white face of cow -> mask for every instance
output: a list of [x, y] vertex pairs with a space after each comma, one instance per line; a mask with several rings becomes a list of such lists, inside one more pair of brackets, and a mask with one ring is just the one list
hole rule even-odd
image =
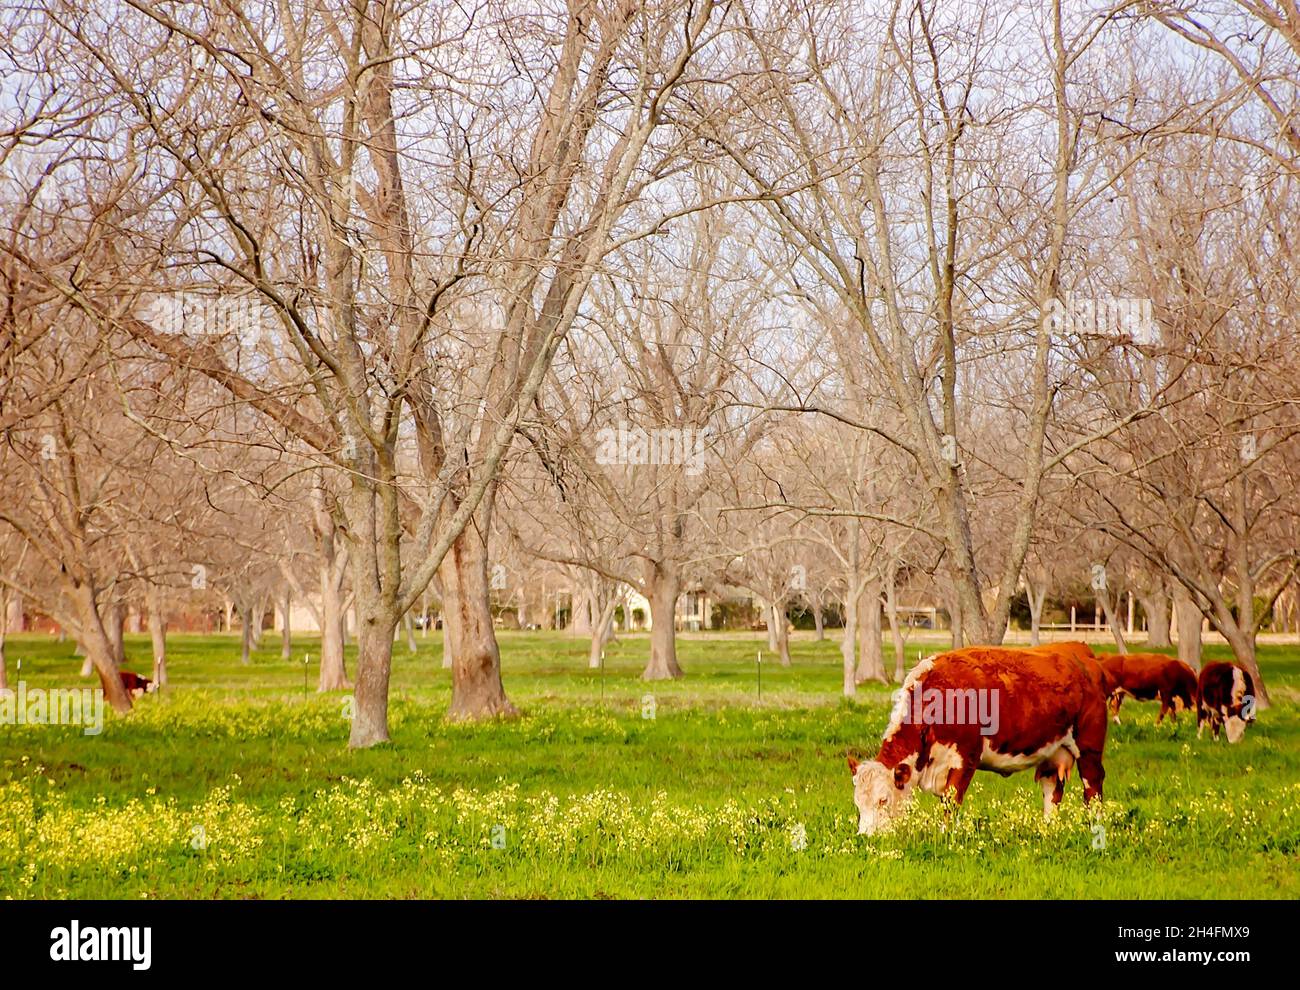
[[1231, 714], [1226, 714], [1224, 721], [1227, 739], [1230, 744], [1238, 743], [1244, 736], [1248, 722], [1253, 714], [1253, 703], [1246, 709], [1247, 688], [1244, 674], [1240, 668], [1233, 666], [1233, 682], [1230, 696], [1231, 702]]
[[[911, 797], [911, 767], [899, 767], [903, 773], [897, 773], [875, 761], [864, 761], [860, 763], [850, 758], [849, 765], [853, 775], [854, 801], [859, 813], [859, 834], [871, 835], [888, 828], [904, 813]], [[904, 779], [901, 787], [897, 780], [900, 776]]]
[[1228, 715], [1224, 721], [1224, 726], [1226, 731], [1227, 741], [1234, 744], [1240, 741], [1244, 736], [1248, 722], [1244, 719], [1236, 716]]

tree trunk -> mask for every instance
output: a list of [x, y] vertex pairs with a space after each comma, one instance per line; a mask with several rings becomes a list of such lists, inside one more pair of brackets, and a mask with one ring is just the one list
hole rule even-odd
[[820, 642], [825, 640], [824, 610], [820, 604], [813, 605], [813, 615], [815, 626], [815, 641]]
[[646, 566], [652, 625], [650, 658], [642, 676], [646, 680], [676, 679], [684, 675], [677, 661], [675, 643], [675, 611], [680, 589], [680, 579], [675, 572], [665, 568], [656, 562], [648, 562]]
[[955, 650], [964, 647], [964, 635], [961, 606], [959, 598], [953, 591], [947, 595], [947, 603], [950, 620], [951, 640], [951, 648]]
[[286, 583], [281, 602], [281, 660], [289, 661], [292, 656], [291, 610], [292, 604], [292, 590]]
[[347, 675], [342, 631], [343, 607], [340, 583], [341, 578], [332, 559], [327, 559], [320, 566], [321, 609], [321, 647], [318, 692], [348, 690], [352, 686]]
[[126, 663], [124, 644], [124, 634], [126, 618], [126, 608], [121, 602], [112, 602], [105, 611], [105, 630], [110, 644], [115, 665], [120, 669]]
[[606, 644], [612, 634], [614, 613], [618, 605], [617, 599], [611, 596], [598, 618], [592, 631], [589, 658], [589, 669], [596, 669], [600, 667], [602, 655]]
[[96, 606], [94, 590], [86, 583], [75, 583], [69, 580], [66, 585], [68, 596], [75, 604], [79, 625], [78, 640], [85, 648], [87, 659], [94, 671], [98, 674], [105, 697], [114, 710], [120, 713], [131, 712], [132, 701], [122, 682], [119, 669], [114, 658], [112, 644], [106, 632]]
[[901, 684], [905, 675], [906, 654], [904, 637], [900, 628], [897, 604], [896, 572], [892, 567], [888, 573], [886, 585], [886, 596], [887, 612], [894, 652], [894, 680]]
[[246, 665], [251, 664], [252, 628], [252, 606], [240, 605], [239, 612], [241, 627], [241, 664]]
[[1097, 596], [1104, 616], [1120, 655], [1128, 652], [1120, 619], [1113, 605], [1109, 591], [1101, 591]]
[[[21, 593], [10, 591], [5, 613], [8, 621], [7, 632], [16, 633], [22, 633], [26, 631], [24, 604], [24, 600]], [[63, 641], [64, 631], [61, 625], [59, 629], [60, 642]]]
[[844, 623], [840, 646], [842, 658], [843, 691], [844, 697], [855, 697], [857, 692], [856, 669], [856, 653], [859, 597], [854, 591], [854, 581], [850, 577], [849, 590], [844, 603]]
[[1188, 595], [1175, 593], [1174, 608], [1178, 642], [1178, 658], [1198, 672], [1201, 667], [1202, 641], [1201, 637], [1202, 613]]
[[861, 645], [859, 662], [855, 676], [858, 683], [874, 680], [884, 684], [889, 682], [884, 670], [882, 648], [881, 584], [877, 579], [867, 583], [859, 603]]
[[580, 587], [572, 598], [572, 613], [570, 619], [570, 629], [576, 635], [591, 635], [594, 631], [592, 619], [592, 604], [591, 595], [588, 589]]
[[252, 625], [251, 629], [252, 641], [254, 647], [260, 649], [262, 644], [264, 619], [266, 610], [266, 601], [260, 598], [252, 607]]
[[1147, 645], [1152, 648], [1167, 648], [1172, 645], [1170, 634], [1170, 614], [1168, 597], [1161, 592], [1148, 596], [1139, 596], [1139, 600], [1147, 620]]
[[501, 678], [500, 655], [491, 614], [486, 520], [491, 510], [489, 496], [485, 496], [482, 512], [485, 523], [468, 525], [453, 544], [441, 567], [446, 611], [453, 619], [444, 625], [451, 635], [453, 657], [452, 678], [452, 696], [448, 717], [454, 720], [467, 720], [519, 714], [506, 695]]
[[368, 603], [358, 608], [357, 636], [358, 642], [357, 678], [349, 747], [355, 749], [365, 748], [389, 741], [387, 714], [393, 640], [397, 621], [396, 617], [386, 613], [376, 605]]
[[777, 607], [775, 603], [768, 603], [765, 608], [767, 639], [769, 652], [774, 654], [779, 650], [777, 627], [779, 621], [776, 611]]
[[442, 640], [443, 646], [442, 669], [452, 670], [454, 666], [454, 653], [453, 638], [450, 632], [450, 614], [444, 610], [442, 614]]
[[777, 654], [780, 664], [786, 667], [791, 666], [791, 658], [789, 650], [789, 635], [788, 620], [786, 614], [786, 602], [778, 601], [771, 606], [770, 614], [775, 633], [776, 643], [773, 652]]
[[403, 624], [405, 631], [408, 651], [412, 654], [417, 653], [418, 649], [414, 633], [414, 627], [412, 615], [408, 611], [403, 618]]
[[1031, 616], [1031, 645], [1036, 646], [1040, 645], [1041, 633], [1041, 620], [1046, 591], [1046, 584], [1036, 589], [1031, 585], [1027, 583], [1027, 598]]
[[150, 595], [148, 606], [148, 626], [151, 640], [153, 659], [153, 669], [152, 678], [160, 688], [168, 684], [167, 664], [166, 619], [161, 592], [155, 589]]

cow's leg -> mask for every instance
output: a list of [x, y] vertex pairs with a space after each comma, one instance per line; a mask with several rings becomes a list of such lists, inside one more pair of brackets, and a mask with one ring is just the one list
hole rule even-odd
[[1063, 797], [1064, 787], [1074, 763], [1074, 756], [1067, 750], [1061, 749], [1051, 759], [1040, 764], [1035, 771], [1035, 777], [1043, 791], [1044, 817], [1050, 820]]
[[1078, 764], [1080, 775], [1084, 788], [1083, 796], [1085, 803], [1089, 803], [1094, 796], [1101, 800], [1103, 796], [1103, 785], [1105, 773], [1102, 761], [1102, 752], [1098, 750], [1081, 750], [1078, 759]]
[[1170, 700], [1167, 694], [1161, 693], [1159, 697], [1161, 705], [1156, 722], [1157, 726], [1161, 724], [1166, 714], [1173, 710]]
[[978, 763], [963, 754], [961, 765], [950, 769], [943, 793], [952, 793], [955, 803], [959, 805], [963, 802], [965, 794], [972, 780]]
[[1120, 724], [1119, 715], [1119, 711], [1122, 704], [1123, 694], [1122, 690], [1116, 690], [1111, 696], [1109, 700], [1109, 707], [1111, 716], [1116, 725]]

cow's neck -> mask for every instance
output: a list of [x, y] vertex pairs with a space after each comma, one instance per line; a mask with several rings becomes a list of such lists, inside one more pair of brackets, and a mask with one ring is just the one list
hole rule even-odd
[[915, 763], [920, 747], [920, 727], [912, 723], [904, 722], [893, 728], [882, 742], [876, 760], [887, 768], [892, 769], [904, 763]]

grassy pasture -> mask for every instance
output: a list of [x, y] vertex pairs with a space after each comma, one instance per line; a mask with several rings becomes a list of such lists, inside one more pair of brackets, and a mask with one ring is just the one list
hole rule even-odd
[[[977, 774], [964, 807], [954, 814], [925, 794], [904, 824], [887, 836], [858, 837], [844, 753], [874, 750], [886, 722], [890, 688], [867, 687], [853, 704], [840, 699], [837, 644], [797, 635], [791, 669], [763, 663], [760, 700], [755, 656], [764, 641], [739, 634], [684, 635], [678, 647], [687, 678], [672, 684], [640, 682], [649, 641], [632, 635], [611, 646], [603, 678], [586, 668], [586, 643], [563, 633], [501, 633], [506, 687], [524, 717], [471, 727], [444, 723], [450, 676], [440, 668], [439, 633], [395, 650], [390, 747], [347, 752], [346, 696], [304, 692], [304, 654], [317, 655], [314, 641], [297, 638], [292, 662], [280, 661], [278, 638], [271, 633], [249, 667], [240, 664], [234, 636], [176, 636], [171, 638], [171, 687], [93, 737], [66, 726], [0, 726], [0, 897], [878, 897], [1297, 898], [1300, 886], [1300, 646], [1261, 646], [1260, 660], [1275, 701], [1237, 747], [1196, 740], [1192, 719], [1155, 727], [1156, 705], [1128, 702], [1107, 743], [1106, 803], [1086, 811], [1074, 776], [1057, 820], [1045, 825], [1033, 775]], [[9, 639], [9, 676], [32, 687], [81, 687], [71, 643], [20, 635]], [[128, 641], [132, 669], [147, 673], [147, 637]]]

